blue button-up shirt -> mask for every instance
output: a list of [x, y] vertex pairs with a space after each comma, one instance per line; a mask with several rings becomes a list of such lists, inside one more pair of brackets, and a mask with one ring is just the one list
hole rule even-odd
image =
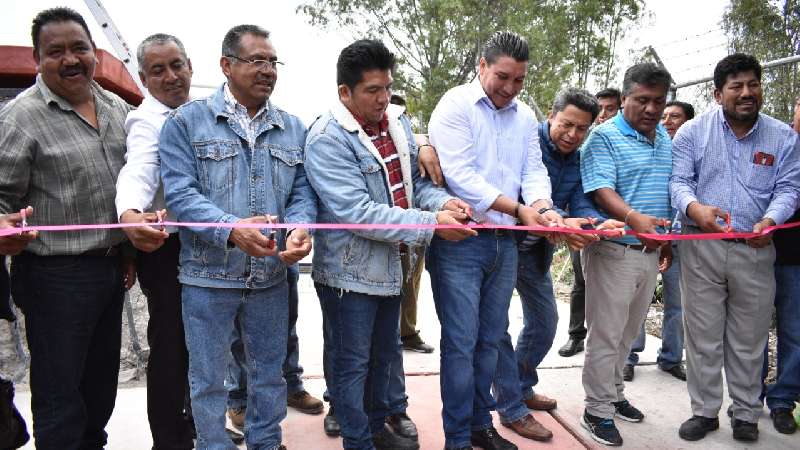
[[[716, 107], [683, 125], [676, 134], [674, 142], [673, 172], [670, 181], [670, 189], [673, 203], [681, 213], [683, 224], [696, 225], [685, 214], [689, 204], [694, 201], [715, 206], [731, 214], [732, 227], [737, 231], [748, 232], [764, 217], [769, 217], [778, 224], [784, 223], [794, 212], [798, 205], [798, 189], [800, 185], [800, 144], [797, 133], [785, 124], [761, 113], [752, 129], [742, 138], [736, 137], [725, 119], [721, 107]], [[764, 158], [756, 158], [756, 154], [771, 155], [772, 165]]]
[[[581, 172], [584, 189], [587, 193], [603, 188], [613, 189], [629, 206], [642, 213], [661, 218], [671, 218], [671, 213], [668, 186], [672, 163], [672, 149], [670, 137], [661, 124], [657, 125], [655, 138], [652, 142], [646, 137], [634, 129], [624, 118], [621, 110], [614, 118], [593, 129], [581, 151]], [[635, 244], [639, 241], [631, 235], [613, 239], [630, 244]]]
[[450, 89], [441, 99], [433, 112], [429, 126], [430, 140], [437, 150], [448, 191], [453, 195], [466, 201], [474, 210], [477, 220], [495, 224], [514, 224], [517, 220], [511, 216], [489, 209], [501, 194], [516, 200], [521, 195], [527, 205], [541, 199], [550, 199], [550, 183], [546, 169], [543, 164], [538, 138], [537, 123], [533, 111], [526, 105], [515, 100], [499, 110], [495, 107], [484, 91], [478, 79], [473, 82]]

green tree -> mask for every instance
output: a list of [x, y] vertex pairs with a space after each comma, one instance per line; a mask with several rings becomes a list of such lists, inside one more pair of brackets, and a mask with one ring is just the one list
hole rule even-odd
[[[762, 63], [794, 55], [800, 54], [800, 0], [771, 1], [767, 0], [732, 0], [726, 10], [721, 23], [728, 37], [730, 52], [743, 52], [756, 56]], [[765, 70], [762, 77], [764, 86], [765, 100], [763, 111], [781, 120], [788, 122], [792, 116], [795, 98], [800, 94], [800, 63], [793, 63]]]
[[424, 128], [435, 105], [448, 88], [470, 81], [475, 75], [482, 45], [494, 31], [505, 29], [516, 31], [528, 39], [530, 47], [529, 73], [520, 99], [532, 105], [549, 105], [558, 89], [570, 83], [585, 87], [590, 77], [598, 77], [606, 83], [614, 72], [616, 42], [624, 36], [628, 23], [640, 17], [643, 11], [643, 0], [497, 0], [491, 1], [465, 0], [314, 0], [298, 7], [298, 11], [306, 15], [312, 25], [324, 27], [334, 26], [349, 30], [358, 36], [384, 39], [396, 53], [400, 62], [396, 77], [396, 90], [404, 93], [417, 126]]

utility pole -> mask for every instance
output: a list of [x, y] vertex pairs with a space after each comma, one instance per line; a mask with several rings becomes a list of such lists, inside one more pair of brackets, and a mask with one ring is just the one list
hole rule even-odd
[[123, 64], [143, 95], [147, 92], [142, 83], [139, 76], [137, 59], [113, 22], [109, 14], [102, 4], [100, 0], [83, 0], [102, 29], [105, 35], [111, 44], [117, 56]]

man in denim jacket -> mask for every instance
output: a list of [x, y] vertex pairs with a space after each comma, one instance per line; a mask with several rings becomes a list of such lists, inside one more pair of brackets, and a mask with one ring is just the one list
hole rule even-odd
[[[224, 37], [220, 65], [228, 81], [209, 98], [190, 102], [177, 109], [163, 125], [159, 148], [167, 207], [182, 222], [236, 223], [265, 224], [276, 219], [288, 223], [308, 223], [314, 221], [316, 201], [303, 170], [305, 128], [301, 121], [269, 102], [275, 83], [279, 62], [266, 30], [250, 24], [233, 27]], [[181, 229], [180, 280], [182, 284], [183, 317], [189, 356], [191, 395], [199, 449], [236, 449], [225, 432], [226, 391], [223, 384], [236, 322], [240, 324], [245, 349], [250, 389], [245, 432], [248, 448], [282, 449], [280, 424], [286, 413], [286, 389], [280, 368], [286, 353], [288, 314], [286, 268], [311, 252], [311, 241], [306, 229], [298, 228], [268, 236], [256, 228], [194, 227]]]
[[[380, 41], [360, 40], [341, 51], [337, 65], [339, 103], [315, 122], [308, 133], [306, 166], [310, 182], [319, 197], [319, 223], [408, 225], [412, 228], [388, 229], [321, 230], [317, 232], [312, 276], [323, 308], [326, 359], [331, 363], [328, 384], [346, 449], [419, 449], [416, 440], [393, 433], [385, 421], [389, 415], [388, 384], [392, 364], [402, 364], [399, 336], [400, 295], [403, 278], [401, 259], [414, 256], [413, 248], [427, 245], [435, 231], [430, 228], [413, 228], [417, 225], [454, 224], [465, 221], [470, 211], [467, 205], [421, 178], [417, 166], [417, 151], [408, 119], [402, 116], [402, 107], [388, 104], [395, 58]], [[436, 234], [446, 239], [462, 239], [476, 233], [466, 228], [436, 230]], [[414, 206], [439, 213], [418, 210]]]

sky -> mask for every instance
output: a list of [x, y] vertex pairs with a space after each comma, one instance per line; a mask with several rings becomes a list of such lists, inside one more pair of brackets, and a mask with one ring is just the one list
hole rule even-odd
[[[340, 50], [355, 39], [355, 35], [345, 30], [324, 30], [310, 26], [304, 16], [295, 12], [299, 0], [266, 0], [262, 1], [226, 0], [209, 4], [202, 2], [155, 0], [103, 0], [103, 4], [130, 48], [135, 48], [141, 40], [153, 33], [164, 32], [175, 35], [183, 41], [193, 64], [193, 85], [217, 86], [224, 81], [219, 65], [220, 45], [226, 31], [232, 26], [243, 23], [255, 23], [269, 30], [279, 58], [284, 62], [272, 100], [282, 108], [309, 123], [336, 101], [335, 64]], [[620, 66], [624, 66], [647, 45], [652, 44], [678, 83], [710, 75], [716, 62], [726, 54], [725, 40], [719, 24], [727, 0], [647, 0], [648, 17], [632, 27], [618, 50]], [[67, 6], [75, 9], [85, 17], [98, 47], [114, 51], [83, 0], [2, 0], [3, 15], [0, 19], [0, 45], [30, 45], [30, 24], [37, 11], [56, 6]], [[694, 89], [678, 91], [678, 98], [693, 100]], [[212, 90], [193, 88], [192, 96], [208, 95]]]

